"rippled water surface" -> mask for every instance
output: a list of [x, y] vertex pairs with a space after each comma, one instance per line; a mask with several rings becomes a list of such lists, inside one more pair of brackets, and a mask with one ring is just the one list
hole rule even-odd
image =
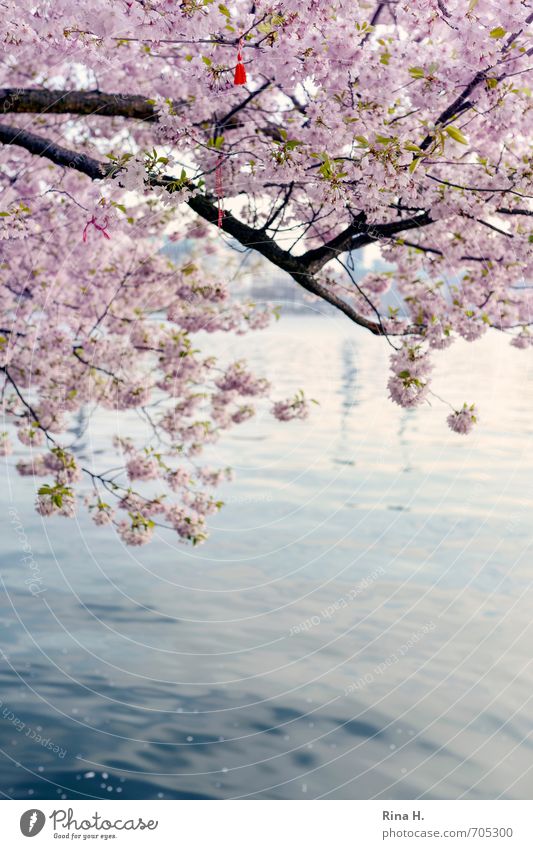
[[[34, 484], [6, 469], [1, 567], [0, 647], [0, 785], [7, 796], [18, 798], [456, 798], [531, 798], [533, 787], [532, 559], [533, 365], [530, 354], [510, 348], [507, 340], [495, 335], [436, 356], [434, 391], [456, 404], [476, 400], [482, 421], [471, 439], [453, 435], [444, 423], [447, 409], [438, 399], [420, 411], [402, 411], [386, 399], [388, 347], [342, 319], [310, 314], [289, 316], [254, 338], [252, 362], [275, 382], [277, 398], [302, 387], [319, 402], [309, 422], [282, 425], [265, 416], [234, 430], [212, 451], [211, 462], [233, 465], [238, 479], [223, 487], [224, 510], [211, 520], [211, 540], [195, 550], [181, 545], [166, 531], [142, 550], [124, 549], [110, 529], [97, 529], [80, 510], [79, 522], [39, 519], [32, 507]], [[88, 431], [84, 448], [94, 466], [107, 461], [97, 453], [119, 424], [110, 413]], [[37, 564], [40, 593], [33, 596], [28, 589], [29, 553]], [[247, 338], [225, 353], [234, 358], [248, 351]], [[219, 350], [226, 340], [208, 340]]]

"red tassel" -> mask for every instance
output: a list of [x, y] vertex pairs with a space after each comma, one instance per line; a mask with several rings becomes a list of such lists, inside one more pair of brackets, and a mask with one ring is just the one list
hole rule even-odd
[[239, 41], [238, 49], [237, 64], [235, 70], [234, 81], [234, 85], [244, 85], [247, 81], [246, 70], [242, 60], [243, 60], [242, 53], [243, 42], [242, 37]]

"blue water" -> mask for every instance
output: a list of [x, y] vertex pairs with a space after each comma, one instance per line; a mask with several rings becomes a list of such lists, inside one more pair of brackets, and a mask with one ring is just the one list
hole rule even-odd
[[[0, 621], [0, 788], [12, 798], [530, 798], [533, 790], [532, 717], [533, 713], [532, 626], [533, 362], [530, 353], [509, 348], [508, 340], [495, 334], [436, 356], [434, 391], [455, 404], [476, 400], [482, 422], [468, 439], [450, 433], [445, 423], [447, 408], [438, 400], [418, 411], [402, 411], [386, 399], [388, 345], [336, 317], [309, 314], [288, 316], [250, 341], [206, 340], [231, 359], [244, 354], [275, 383], [277, 398], [301, 388], [319, 401], [309, 422], [281, 425], [265, 415], [235, 430], [212, 450], [210, 461], [234, 466], [237, 480], [221, 489], [227, 507], [211, 521], [211, 539], [194, 550], [164, 531], [143, 550], [124, 549], [111, 529], [96, 529], [81, 509], [78, 520], [40, 520], [31, 507], [35, 483], [5, 468]], [[119, 423], [109, 414], [97, 419], [79, 443], [94, 467], [105, 468], [109, 440]]]

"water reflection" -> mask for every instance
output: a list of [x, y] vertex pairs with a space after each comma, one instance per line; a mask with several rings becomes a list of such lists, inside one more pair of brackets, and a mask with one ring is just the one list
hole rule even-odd
[[[531, 466], [531, 369], [527, 353], [510, 349], [499, 336], [456, 348], [444, 369], [437, 358], [435, 386], [451, 402], [477, 400], [483, 421], [475, 437], [466, 441], [447, 431], [443, 406], [405, 413], [385, 399], [387, 351], [384, 345], [333, 316], [288, 317], [263, 335], [255, 353], [258, 368], [267, 366], [280, 398], [302, 386], [321, 403], [308, 423], [280, 426], [263, 417], [212, 449], [212, 463], [237, 466], [238, 479], [220, 493], [228, 507], [214, 520], [211, 540], [202, 549], [187, 549], [166, 532], [142, 551], [124, 550], [110, 530], [95, 529], [82, 513], [75, 524], [58, 519], [43, 524], [31, 508], [32, 483], [7, 473], [6, 507], [15, 510], [40, 574], [40, 594], [28, 591], [28, 562], [9, 516], [0, 565], [4, 591], [0, 613], [0, 707], [1, 785], [8, 796], [19, 798], [403, 798], [490, 797], [528, 798], [531, 791]], [[104, 416], [87, 429], [85, 420], [76, 423], [79, 443], [103, 451], [113, 422]], [[246, 340], [236, 340], [231, 357], [246, 351]], [[91, 461], [106, 464], [112, 459], [104, 453]]]

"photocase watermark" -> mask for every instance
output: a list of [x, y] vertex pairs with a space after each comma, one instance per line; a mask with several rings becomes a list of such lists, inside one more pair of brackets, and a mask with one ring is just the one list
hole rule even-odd
[[345, 688], [344, 694], [349, 695], [354, 692], [363, 689], [374, 681], [402, 659], [421, 639], [436, 628], [435, 622], [426, 623], [417, 631], [412, 633], [408, 639], [394, 652], [383, 661], [375, 665], [372, 670], [357, 679]]
[[145, 820], [140, 816], [128, 818], [109, 819], [97, 812], [77, 819], [73, 808], [53, 810], [47, 817], [40, 809], [32, 808], [24, 812], [20, 819], [20, 830], [25, 837], [32, 837], [40, 833], [48, 820], [53, 832], [54, 838], [65, 838], [84, 842], [88, 839], [99, 838], [105, 840], [118, 838], [120, 832], [128, 831], [155, 831], [158, 827], [160, 821], [151, 819]]
[[382, 575], [386, 573], [384, 567], [378, 567], [371, 573], [364, 578], [354, 587], [335, 601], [323, 608], [320, 612], [293, 626], [289, 630], [289, 636], [293, 636], [302, 633], [306, 632], [317, 626], [322, 622], [329, 619], [340, 610], [347, 607], [352, 602], [377, 580]]
[[33, 837], [40, 833], [45, 824], [46, 820], [45, 814], [40, 809], [30, 809], [22, 814], [20, 821], [20, 829], [23, 835], [27, 837]]
[[34, 557], [32, 548], [27, 536], [24, 525], [16, 509], [10, 508], [8, 512], [11, 525], [18, 539], [21, 548], [24, 553], [21, 560], [28, 572], [24, 579], [24, 583], [28, 588], [32, 595], [37, 596], [43, 594], [46, 590], [39, 565]]
[[50, 737], [44, 737], [40, 732], [39, 727], [37, 730], [28, 725], [24, 722], [6, 705], [0, 700], [0, 716], [14, 727], [19, 733], [23, 733], [27, 738], [47, 749], [57, 755], [61, 760], [65, 757], [67, 750], [58, 745], [53, 742]]
[[241, 504], [268, 503], [274, 501], [273, 495], [266, 494], [248, 495], [241, 495], [243, 496], [235, 495], [229, 495], [224, 497], [224, 502], [226, 505], [235, 504]]
[[72, 839], [84, 839], [98, 835], [101, 838], [108, 839], [118, 836], [113, 832], [132, 831], [155, 831], [159, 824], [158, 820], [145, 820], [140, 816], [132, 818], [121, 818], [114, 820], [107, 819], [97, 812], [85, 818], [76, 819], [73, 808], [66, 809], [56, 809], [48, 816], [53, 826], [54, 836], [66, 837]]

